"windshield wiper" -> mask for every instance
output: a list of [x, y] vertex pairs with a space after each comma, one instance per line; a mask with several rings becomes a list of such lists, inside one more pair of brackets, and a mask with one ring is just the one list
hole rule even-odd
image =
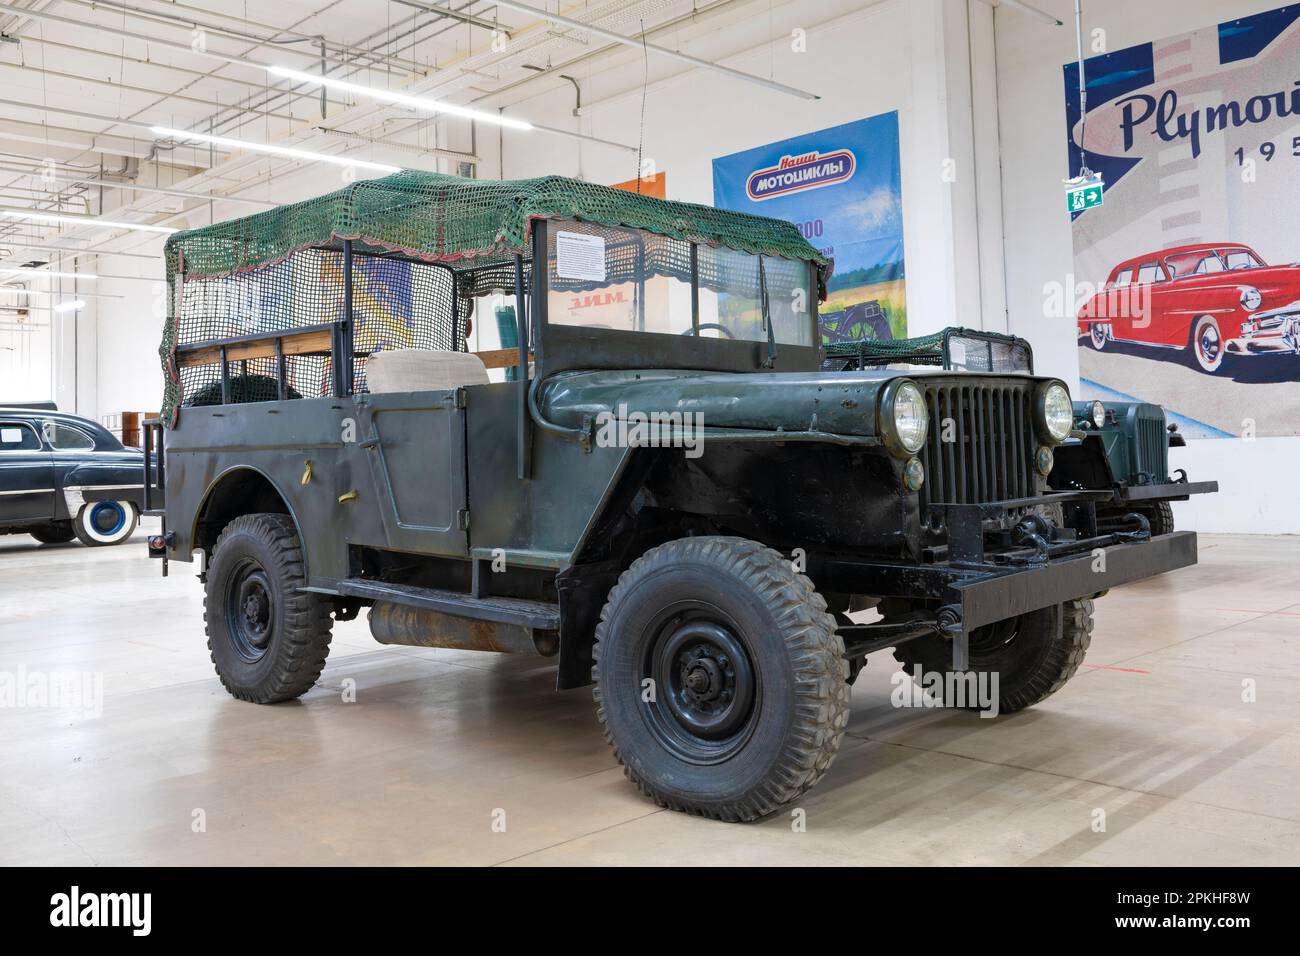
[[763, 255], [759, 253], [758, 261], [762, 320], [766, 330], [767, 340], [767, 358], [762, 364], [763, 368], [773, 368], [777, 353], [773, 325], [770, 312], [770, 306]]

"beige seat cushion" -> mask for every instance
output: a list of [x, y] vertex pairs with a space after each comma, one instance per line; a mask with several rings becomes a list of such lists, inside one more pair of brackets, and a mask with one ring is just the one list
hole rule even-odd
[[476, 354], [454, 351], [407, 349], [378, 351], [370, 357], [366, 366], [367, 383], [370, 393], [381, 393], [442, 390], [471, 385], [489, 383], [487, 371], [481, 359]]

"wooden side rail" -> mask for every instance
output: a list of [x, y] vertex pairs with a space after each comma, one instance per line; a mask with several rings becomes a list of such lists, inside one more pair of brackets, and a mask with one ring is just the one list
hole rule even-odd
[[[489, 369], [517, 367], [519, 352], [516, 348], [482, 351], [474, 353], [482, 360], [485, 367]], [[533, 361], [533, 354], [529, 352], [529, 360]]]
[[277, 354], [277, 340], [282, 343], [282, 355], [331, 354], [332, 328], [329, 324], [290, 331], [216, 340], [177, 346], [176, 355], [178, 367], [185, 367], [220, 363], [224, 355], [227, 362], [260, 358], [275, 358]]

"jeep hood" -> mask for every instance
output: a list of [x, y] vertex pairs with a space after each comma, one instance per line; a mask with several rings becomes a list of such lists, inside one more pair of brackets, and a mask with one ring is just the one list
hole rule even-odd
[[[608, 370], [560, 373], [543, 381], [538, 388], [538, 405], [547, 419], [557, 424], [578, 429], [585, 419], [609, 414], [621, 419], [634, 412], [699, 414], [704, 427], [766, 431], [813, 432], [872, 437], [876, 435], [876, 410], [881, 390], [889, 381], [900, 378], [919, 379], [930, 375], [955, 376], [943, 370], [865, 370], [857, 372], [798, 372], [738, 373], [666, 370]], [[962, 378], [1007, 378], [962, 372]]]

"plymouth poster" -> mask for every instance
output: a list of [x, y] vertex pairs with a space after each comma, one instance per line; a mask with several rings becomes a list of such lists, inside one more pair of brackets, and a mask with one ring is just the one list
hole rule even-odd
[[827, 299], [818, 312], [825, 342], [853, 341], [863, 338], [901, 338], [907, 335], [898, 115], [890, 112], [722, 157], [713, 160], [714, 206], [790, 221], [835, 264]]
[[1077, 64], [1063, 68], [1072, 177], [1080, 175], [1082, 159], [1104, 182], [1104, 203], [1071, 214], [1075, 269], [1065, 301], [1077, 317], [1082, 397], [1141, 400], [1164, 404], [1186, 434], [1195, 437], [1300, 435], [1300, 165], [1300, 6], [1296, 4], [1086, 59], [1087, 116], [1080, 115]]

